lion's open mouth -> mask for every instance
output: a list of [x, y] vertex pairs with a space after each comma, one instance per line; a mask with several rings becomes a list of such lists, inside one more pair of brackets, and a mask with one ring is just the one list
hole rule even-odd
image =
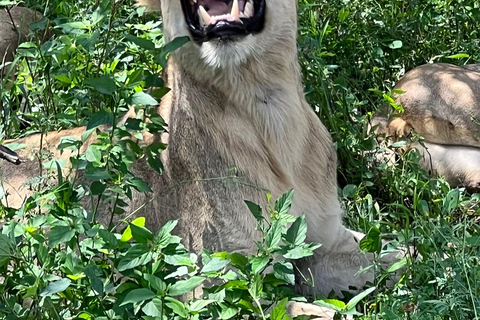
[[186, 21], [196, 42], [200, 43], [208, 41], [215, 38], [232, 38], [260, 32], [264, 26], [265, 8], [265, 0], [181, 0]]

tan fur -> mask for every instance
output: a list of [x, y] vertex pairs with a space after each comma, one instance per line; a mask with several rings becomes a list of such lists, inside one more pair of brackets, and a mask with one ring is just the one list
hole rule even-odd
[[[396, 100], [398, 104], [402, 105], [405, 111], [401, 117], [417, 133], [421, 135], [428, 141], [433, 143], [471, 146], [480, 147], [480, 73], [475, 65], [463, 67], [441, 63], [424, 65], [416, 68], [407, 73], [396, 85], [396, 89], [400, 89], [405, 92], [398, 95]], [[473, 119], [477, 119], [477, 123]]]
[[40, 13], [31, 9], [22, 7], [15, 7], [10, 9], [10, 15], [5, 8], [0, 11], [0, 60], [2, 63], [13, 60], [13, 55], [19, 44], [23, 42], [27, 39], [27, 36], [30, 32], [29, 25], [42, 19], [43, 15]]
[[[47, 170], [41, 164], [53, 158], [64, 160], [68, 165], [69, 159], [72, 155], [72, 151], [68, 149], [61, 151], [57, 149], [62, 138], [70, 136], [79, 140], [86, 127], [80, 127], [75, 129], [65, 130], [58, 132], [50, 132], [46, 134], [35, 134], [19, 139], [5, 141], [3, 145], [8, 146], [13, 143], [23, 146], [15, 151], [24, 162], [19, 165], [14, 164], [4, 161], [0, 162], [0, 184], [9, 195], [2, 199], [2, 203], [11, 207], [18, 208], [22, 205], [25, 199], [32, 195], [35, 190], [29, 186], [30, 179], [43, 175], [48, 176]], [[91, 142], [95, 140], [95, 134], [92, 135], [79, 152], [83, 153]], [[53, 183], [53, 180], [49, 179], [45, 182]], [[41, 149], [44, 155], [40, 157]], [[69, 169], [64, 172], [68, 174]], [[42, 160], [41, 157], [47, 157]]]
[[[457, 66], [443, 63], [422, 65], [410, 71], [398, 82], [395, 88], [404, 92], [396, 96], [396, 103], [401, 105], [404, 109], [404, 113], [390, 115], [387, 125], [379, 126], [376, 131], [386, 133], [396, 139], [402, 136], [409, 136], [412, 130], [425, 138], [425, 147], [415, 142], [412, 147], [418, 149], [422, 156], [421, 165], [433, 174], [447, 177], [445, 179], [453, 186], [465, 186], [471, 189], [478, 189], [480, 182], [480, 130], [480, 65]], [[373, 123], [385, 123], [386, 118], [384, 109], [383, 114], [376, 117]]]
[[[292, 188], [296, 191], [290, 214], [299, 215], [305, 212], [309, 226], [307, 240], [322, 243], [322, 247], [312, 257], [298, 263], [298, 267], [305, 276], [313, 275], [316, 288], [312, 290], [299, 283], [297, 290], [303, 293], [321, 292], [327, 295], [332, 289], [339, 294], [351, 286], [360, 288], [368, 281], [373, 281], [372, 272], [357, 273], [360, 269], [370, 264], [369, 257], [359, 252], [358, 245], [361, 235], [353, 233], [341, 224], [342, 210], [337, 196], [336, 173], [336, 155], [330, 135], [305, 100], [296, 50], [296, 0], [267, 0], [266, 26], [261, 33], [244, 37], [234, 42], [222, 42], [215, 40], [200, 45], [190, 42], [174, 53], [169, 61], [167, 85], [173, 90], [163, 99], [159, 110], [169, 125], [169, 135], [162, 137], [169, 144], [164, 156], [165, 173], [161, 176], [157, 175], [141, 161], [136, 164], [134, 172], [149, 183], [153, 190], [152, 195], [135, 195], [131, 203], [132, 211], [146, 204], [140, 214], [146, 215], [151, 228], [157, 229], [168, 220], [179, 219], [177, 233], [182, 237], [187, 248], [198, 252], [201, 248], [235, 251], [249, 254], [255, 251], [254, 241], [258, 239], [255, 221], [242, 200], [247, 199], [266, 206], [265, 189], [275, 198]], [[184, 19], [179, 0], [161, 0], [166, 41], [189, 34]]]

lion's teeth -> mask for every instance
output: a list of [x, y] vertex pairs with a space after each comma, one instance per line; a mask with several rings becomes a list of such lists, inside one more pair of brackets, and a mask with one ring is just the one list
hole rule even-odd
[[254, 14], [254, 7], [251, 1], [249, 1], [245, 4], [244, 13], [245, 17], [248, 18], [252, 17]]
[[239, 7], [238, 0], [234, 0], [233, 2], [232, 9], [230, 14], [234, 20], [235, 21], [240, 21], [240, 19], [239, 15], [240, 11]]
[[198, 10], [198, 14], [203, 25], [209, 25], [211, 21], [211, 17], [202, 5], [200, 5]]

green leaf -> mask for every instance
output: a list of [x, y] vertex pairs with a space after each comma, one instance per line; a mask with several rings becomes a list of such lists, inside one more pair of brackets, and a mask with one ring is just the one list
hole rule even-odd
[[105, 111], [107, 110], [101, 110], [99, 111], [94, 113], [90, 119], [88, 123], [86, 131], [87, 130], [91, 130], [89, 129], [95, 128], [103, 124], [110, 123], [114, 122], [113, 121], [113, 114], [110, 112]]
[[11, 248], [12, 248], [10, 239], [5, 235], [1, 234], [0, 235], [0, 267], [5, 266], [3, 265], [7, 264], [10, 259], [11, 255]]
[[160, 104], [153, 97], [146, 93], [142, 92], [137, 92], [130, 96], [128, 100], [130, 105], [144, 105], [148, 106], [152, 105], [154, 106]]
[[278, 261], [280, 262], [276, 262], [273, 266], [274, 272], [274, 276], [278, 279], [284, 281], [286, 284], [293, 285], [295, 284], [295, 277], [294, 273], [293, 266], [290, 262], [282, 261]]
[[278, 220], [273, 223], [273, 224], [268, 231], [266, 236], [265, 237], [265, 243], [268, 249], [273, 249], [277, 247], [281, 239], [282, 233], [282, 226], [279, 220]]
[[111, 176], [109, 172], [106, 168], [102, 167], [96, 167], [92, 165], [89, 163], [86, 168], [85, 173], [85, 177], [90, 180], [96, 180], [94, 181], [103, 180], [107, 180], [111, 178]]
[[212, 272], [216, 272], [224, 268], [229, 264], [230, 260], [226, 259], [224, 259], [217, 257], [215, 257], [212, 259], [202, 268], [201, 272], [205, 273]]
[[152, 301], [148, 302], [142, 309], [142, 310], [147, 316], [154, 317], [158, 317], [162, 320], [163, 312], [163, 304], [161, 300], [157, 298], [153, 298]]
[[276, 200], [275, 205], [275, 209], [280, 215], [288, 213], [291, 207], [293, 199], [294, 194], [294, 190], [292, 189], [282, 195], [281, 197]]
[[387, 271], [388, 273], [392, 273], [397, 271], [397, 270], [401, 269], [406, 266], [408, 261], [406, 260], [408, 259], [404, 258], [399, 261], [396, 262], [389, 267]]
[[446, 58], [453, 59], [457, 59], [470, 58], [470, 55], [469, 55], [465, 53], [460, 53], [452, 55], [446, 57]]
[[99, 163], [100, 163], [102, 157], [100, 149], [95, 145], [90, 145], [87, 149], [85, 153], [86, 160], [90, 162]]
[[205, 280], [205, 277], [195, 276], [187, 280], [185, 280], [179, 281], [173, 284], [168, 291], [169, 294], [173, 296], [177, 296], [192, 291], [197, 287], [202, 284]]
[[156, 56], [155, 61], [161, 65], [163, 69], [165, 69], [167, 60], [168, 54], [176, 50], [191, 40], [188, 36], [181, 36], [183, 37], [178, 37], [174, 39], [163, 47], [160, 53]]
[[251, 296], [256, 300], [260, 299], [263, 292], [263, 282], [262, 280], [263, 278], [261, 274], [257, 274], [251, 279], [250, 283], [249, 288], [248, 290]]
[[311, 246], [311, 244], [308, 246], [297, 246], [292, 249], [288, 250], [284, 255], [285, 258], [294, 260], [296, 259], [300, 259], [305, 257], [312, 256], [314, 250], [320, 247], [320, 245], [317, 245]]
[[64, 291], [68, 288], [71, 283], [71, 280], [64, 278], [59, 280], [51, 282], [49, 284], [40, 294], [40, 296], [47, 297]]
[[122, 303], [119, 305], [122, 306], [131, 303], [135, 304], [135, 303], [147, 301], [152, 299], [156, 297], [156, 296], [157, 295], [150, 290], [145, 288], [141, 288], [139, 289], [135, 289], [129, 292], [126, 296]]
[[268, 264], [270, 260], [271, 259], [267, 256], [262, 256], [257, 256], [252, 259], [250, 263], [251, 263], [251, 268], [253, 273], [257, 274], [261, 273]]
[[152, 190], [148, 185], [143, 179], [137, 177], [133, 177], [133, 178], [128, 179], [128, 185], [132, 186], [134, 188], [139, 192], [152, 192]]
[[186, 319], [188, 318], [189, 314], [183, 303], [171, 297], [167, 297], [169, 296], [165, 297], [166, 305], [168, 307], [177, 315], [178, 315], [183, 318]]
[[131, 35], [129, 35], [129, 34], [125, 36], [125, 39], [136, 44], [138, 46], [144, 49], [149, 50], [154, 50], [155, 48], [155, 44], [151, 41], [147, 39], [141, 38]]
[[390, 49], [398, 49], [402, 48], [403, 44], [404, 43], [400, 40], [396, 40], [392, 42], [389, 46]]
[[371, 227], [369, 231], [365, 237], [360, 241], [360, 249], [366, 252], [375, 252], [379, 253], [380, 252], [382, 247], [381, 234], [380, 230], [375, 227]]
[[70, 227], [66, 226], [56, 226], [51, 229], [49, 234], [48, 235], [49, 247], [52, 248], [56, 246], [61, 243], [65, 243], [69, 241], [73, 238], [75, 234], [75, 230]]
[[333, 310], [337, 312], [342, 312], [344, 309], [346, 305], [345, 303], [339, 300], [331, 299], [321, 299], [323, 300], [318, 300], [314, 301], [314, 304]]
[[306, 238], [307, 232], [307, 225], [305, 217], [305, 215], [303, 214], [297, 218], [287, 231], [285, 238], [286, 241], [294, 245], [298, 245], [304, 242]]
[[130, 248], [120, 260], [118, 266], [118, 271], [122, 272], [123, 271], [131, 269], [148, 263], [152, 261], [153, 256], [153, 252], [151, 252], [148, 248], [143, 245], [139, 246], [135, 246]]
[[192, 302], [189, 307], [189, 310], [192, 312], [201, 312], [205, 307], [214, 302], [217, 302], [214, 300], [199, 300]]
[[376, 290], [376, 287], [372, 287], [357, 295], [350, 300], [345, 307], [345, 310], [348, 311], [354, 309], [359, 302], [371, 293]]
[[133, 224], [130, 224], [131, 233], [136, 242], [141, 243], [146, 243], [149, 241], [153, 240], [153, 235], [150, 230], [146, 228], [137, 226]]
[[104, 295], [104, 285], [103, 281], [100, 277], [102, 274], [99, 268], [95, 265], [91, 265], [85, 269], [85, 274], [89, 279], [93, 290], [95, 290], [102, 298]]
[[286, 314], [287, 310], [287, 308], [288, 298], [284, 298], [279, 302], [277, 304], [273, 309], [271, 313], [270, 318], [272, 320], [291, 320], [292, 318]]
[[92, 78], [84, 80], [86, 84], [92, 87], [99, 92], [108, 95], [112, 96], [116, 90], [118, 88], [117, 87], [114, 80], [109, 76], [102, 76], [98, 78]]
[[245, 202], [251, 213], [252, 213], [256, 220], [260, 222], [264, 220], [264, 219], [261, 207], [258, 205], [250, 201], [246, 200], [243, 202]]
[[442, 213], [446, 215], [451, 213], [458, 207], [460, 196], [460, 190], [457, 188], [450, 190], [447, 195], [443, 200], [443, 202]]

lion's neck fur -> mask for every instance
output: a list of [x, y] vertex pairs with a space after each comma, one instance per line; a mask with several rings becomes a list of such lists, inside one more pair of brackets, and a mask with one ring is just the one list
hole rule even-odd
[[[309, 108], [305, 101], [301, 81], [301, 75], [296, 52], [295, 37], [294, 34], [279, 45], [259, 54], [250, 56], [248, 60], [240, 64], [228, 64], [221, 67], [212, 66], [206, 62], [192, 64], [191, 61], [199, 61], [198, 57], [194, 58], [195, 50], [187, 50], [173, 59], [169, 66], [170, 70], [175, 70], [176, 82], [182, 83], [184, 91], [205, 92], [204, 100], [192, 102], [191, 108], [201, 108], [206, 115], [216, 109], [235, 109], [235, 113], [242, 117], [246, 121], [250, 121], [255, 127], [256, 131], [261, 132], [265, 140], [273, 142], [286, 141], [287, 128], [303, 118], [304, 112], [300, 112], [304, 107]], [[190, 96], [195, 100], [195, 95]], [[183, 101], [189, 103], [194, 101]]]

